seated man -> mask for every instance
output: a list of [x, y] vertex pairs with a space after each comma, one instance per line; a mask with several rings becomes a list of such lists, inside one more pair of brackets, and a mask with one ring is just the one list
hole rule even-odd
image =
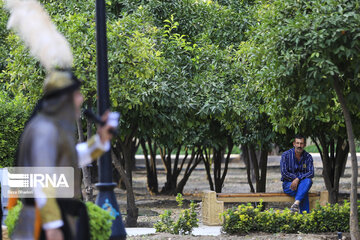
[[295, 201], [290, 210], [293, 212], [298, 212], [300, 208], [300, 214], [304, 211], [309, 212], [309, 205], [308, 192], [312, 185], [312, 180], [310, 179], [314, 177], [313, 159], [311, 155], [304, 150], [305, 145], [306, 145], [304, 136], [300, 135], [296, 135], [293, 144], [294, 148], [287, 151], [282, 154], [280, 165], [281, 169], [281, 179], [284, 192], [289, 195], [295, 197]]

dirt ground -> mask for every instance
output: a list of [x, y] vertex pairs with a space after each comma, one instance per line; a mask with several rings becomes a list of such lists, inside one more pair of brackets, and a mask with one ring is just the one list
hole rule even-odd
[[[146, 185], [146, 172], [144, 164], [140, 162], [137, 166], [137, 170], [133, 171], [133, 186], [136, 199], [136, 203], [139, 209], [138, 227], [152, 227], [155, 222], [159, 220], [158, 215], [163, 213], [166, 209], [172, 210], [174, 216], [177, 216], [181, 210], [177, 205], [174, 196], [160, 195], [150, 195], [147, 190]], [[217, 237], [203, 236], [175, 236], [170, 234], [158, 233], [156, 234], [137, 237], [129, 237], [129, 239], [220, 239], [287, 239], [292, 240], [299, 239], [337, 239], [337, 233], [321, 234], [266, 234], [258, 233], [245, 236], [230, 236], [223, 234]], [[209, 189], [209, 186], [205, 170], [204, 165], [200, 164], [194, 171], [189, 179], [184, 191], [185, 207], [192, 200], [198, 203], [198, 211], [200, 224], [202, 223], [201, 214], [201, 198], [199, 194], [203, 191]], [[247, 181], [246, 170], [244, 164], [236, 159], [229, 164], [229, 169], [227, 174], [222, 192], [227, 193], [242, 193], [251, 192]], [[280, 169], [275, 156], [274, 161], [270, 161], [267, 172], [267, 182], [266, 188], [267, 192], [282, 192], [280, 177]], [[311, 191], [321, 191], [326, 190], [322, 174], [322, 165], [320, 161], [315, 161], [315, 174]], [[350, 190], [350, 166], [347, 166], [344, 177], [340, 180], [340, 187], [341, 199], [347, 198]], [[120, 209], [124, 219], [126, 216], [126, 191], [118, 188], [115, 191]], [[166, 181], [166, 175], [161, 163], [159, 162], [158, 169], [159, 192]], [[291, 204], [270, 203], [265, 207], [283, 209]], [[231, 204], [226, 204], [225, 207], [231, 207]]]

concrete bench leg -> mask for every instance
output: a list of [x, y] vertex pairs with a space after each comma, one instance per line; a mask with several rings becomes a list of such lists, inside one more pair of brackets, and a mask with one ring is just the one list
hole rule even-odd
[[320, 206], [325, 206], [329, 201], [329, 195], [328, 191], [324, 191], [322, 192], [321, 192], [319, 197], [309, 198], [310, 206], [310, 210], [314, 209], [316, 207], [316, 203], [319, 202]]
[[319, 202], [321, 206], [325, 206], [328, 202], [329, 204], [329, 195], [328, 191], [322, 191], [320, 194], [320, 200]]
[[316, 207], [316, 204], [318, 200], [319, 202], [319, 197], [314, 198], [316, 197], [310, 197], [309, 200], [309, 207], [310, 211]]
[[203, 191], [202, 204], [202, 212], [203, 224], [206, 225], [222, 225], [223, 221], [223, 220], [219, 215], [224, 212], [224, 202], [222, 201], [217, 201], [216, 196], [216, 192], [212, 191], [205, 191], [204, 193]]

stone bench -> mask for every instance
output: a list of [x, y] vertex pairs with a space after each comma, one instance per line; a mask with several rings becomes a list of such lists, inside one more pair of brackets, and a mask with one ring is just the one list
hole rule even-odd
[[[202, 216], [204, 225], [221, 225], [224, 219], [220, 218], [220, 214], [224, 212], [224, 202], [231, 203], [243, 203], [260, 202], [260, 198], [265, 202], [287, 202], [291, 203], [295, 201], [294, 197], [291, 197], [284, 193], [217, 193], [213, 191], [204, 191], [202, 198]], [[329, 197], [327, 191], [322, 191], [324, 192], [309, 193], [310, 210], [314, 208], [318, 200], [321, 206], [327, 205]]]

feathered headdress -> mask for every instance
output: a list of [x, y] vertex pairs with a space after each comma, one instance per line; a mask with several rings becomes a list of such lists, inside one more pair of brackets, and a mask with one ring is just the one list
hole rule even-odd
[[[44, 92], [45, 96], [50, 95], [61, 90], [69, 88], [73, 84], [79, 85], [79, 81], [75, 79], [69, 70], [72, 66], [73, 62], [73, 58], [70, 46], [65, 37], [59, 32], [51, 21], [50, 17], [39, 2], [35, 0], [5, 0], [6, 8], [10, 11], [10, 15], [8, 23], [8, 28], [14, 30], [24, 42], [29, 49], [31, 54], [40, 61], [47, 71], [47, 77], [44, 84]], [[65, 71], [63, 70], [59, 71], [59, 69], [68, 69]]]

